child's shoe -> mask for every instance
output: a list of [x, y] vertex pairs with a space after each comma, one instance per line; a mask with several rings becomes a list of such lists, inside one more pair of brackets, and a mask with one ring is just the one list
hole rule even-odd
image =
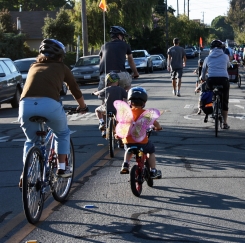
[[106, 138], [106, 131], [104, 129], [101, 134], [102, 137], [105, 138]]
[[105, 123], [103, 122], [99, 124], [99, 130], [102, 130], [100, 131], [105, 130]]
[[162, 174], [160, 170], [152, 169], [151, 169], [150, 173], [150, 177], [153, 179], [161, 179], [162, 178]]
[[121, 169], [120, 174], [129, 174], [129, 163], [125, 162], [122, 164], [122, 168]]

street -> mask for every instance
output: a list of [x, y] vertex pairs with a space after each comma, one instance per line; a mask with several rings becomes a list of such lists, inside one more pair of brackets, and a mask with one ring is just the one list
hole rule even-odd
[[[90, 94], [97, 89], [97, 84], [88, 84], [80, 86], [90, 110], [87, 114], [67, 116], [75, 149], [76, 165], [76, 171], [72, 190], [66, 202], [62, 204], [55, 202], [51, 196], [45, 203], [45, 207], [40, 223], [34, 226], [27, 223], [22, 207], [21, 194], [18, 188], [19, 177], [22, 169], [22, 151], [25, 138], [17, 120], [18, 114], [18, 109], [12, 109], [10, 105], [4, 104], [0, 110], [0, 152], [1, 156], [0, 187], [1, 196], [0, 203], [0, 243], [7, 242], [14, 243], [35, 240], [42, 243], [67, 242], [121, 243], [126, 242], [223, 242], [245, 242], [245, 221], [244, 217], [245, 201], [245, 81], [243, 68], [241, 70], [242, 82], [241, 89], [235, 84], [231, 83], [228, 121], [231, 130], [221, 130], [215, 138], [214, 124], [211, 117], [207, 123], [203, 122], [204, 114], [197, 115], [199, 95], [194, 93], [196, 76], [193, 72], [197, 65], [198, 58], [187, 60], [182, 80], [181, 97], [173, 96], [170, 77], [167, 71], [155, 71], [151, 74], [140, 73], [140, 77], [133, 80], [132, 86], [140, 86], [146, 89], [148, 94], [148, 101], [145, 108], [156, 108], [163, 112], [158, 121], [163, 126], [163, 131], [153, 132], [150, 139], [155, 145], [156, 151], [157, 168], [162, 171], [163, 179], [155, 180], [152, 189], [144, 182], [141, 196], [137, 198], [131, 192], [129, 181], [129, 175], [120, 175], [120, 168], [123, 161], [124, 150], [117, 148], [115, 157], [111, 159], [108, 153], [108, 141], [101, 137], [94, 111], [102, 102]], [[69, 92], [63, 99], [63, 104], [69, 106], [76, 106], [72, 97]], [[94, 206], [86, 209], [86, 205]], [[135, 163], [131, 159], [131, 166]]]

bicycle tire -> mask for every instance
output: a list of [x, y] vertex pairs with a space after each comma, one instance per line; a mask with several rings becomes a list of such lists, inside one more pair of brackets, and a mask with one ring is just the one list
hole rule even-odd
[[218, 132], [219, 118], [219, 113], [218, 115], [219, 107], [219, 100], [220, 99], [216, 98], [215, 105], [215, 114], [214, 112], [215, 116], [215, 136], [217, 137], [218, 136]]
[[67, 157], [66, 166], [70, 166], [70, 172], [72, 173], [71, 177], [67, 178], [57, 177], [55, 173], [56, 173], [56, 168], [53, 168], [53, 175], [51, 184], [52, 186], [52, 195], [55, 200], [59, 202], [61, 202], [65, 201], [70, 191], [72, 184], [74, 175], [75, 163], [75, 156], [73, 143], [71, 139], [70, 140], [70, 154], [67, 154]]
[[109, 128], [109, 153], [111, 158], [115, 157], [114, 156], [115, 143], [114, 132], [113, 119], [109, 119], [108, 130]]
[[131, 168], [130, 173], [130, 184], [132, 193], [137, 197], [139, 197], [141, 195], [142, 189], [142, 183], [139, 183], [138, 179], [141, 173], [139, 168], [138, 165], [135, 165]]
[[147, 183], [147, 184], [149, 187], [153, 187], [153, 180], [150, 176], [150, 169], [149, 164], [147, 159], [145, 164], [146, 168], [146, 172], [145, 179]]
[[25, 215], [29, 223], [34, 224], [38, 222], [41, 216], [43, 208], [44, 202], [44, 196], [42, 192], [42, 188], [43, 168], [44, 166], [43, 162], [42, 153], [39, 147], [35, 146], [29, 150], [27, 155], [24, 167], [23, 175], [22, 192], [22, 198]]

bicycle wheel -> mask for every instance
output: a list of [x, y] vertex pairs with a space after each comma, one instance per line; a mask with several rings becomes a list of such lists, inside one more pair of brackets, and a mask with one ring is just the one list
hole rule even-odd
[[52, 193], [53, 198], [57, 201], [59, 202], [63, 202], [67, 197], [71, 188], [74, 174], [75, 163], [75, 159], [74, 148], [72, 140], [70, 138], [70, 154], [67, 154], [66, 162], [66, 166], [69, 166], [70, 168], [70, 172], [72, 173], [71, 177], [66, 178], [58, 177], [57, 177], [55, 173], [57, 168], [53, 168], [53, 173], [51, 185]]
[[145, 178], [147, 182], [147, 184], [149, 187], [153, 187], [153, 180], [150, 176], [150, 169], [149, 164], [147, 159], [145, 163], [146, 169], [145, 173]]
[[109, 119], [108, 130], [109, 128], [109, 153], [111, 158], [115, 157], [114, 156], [115, 141], [114, 132], [114, 128], [113, 119]]
[[131, 170], [130, 173], [130, 180], [131, 190], [133, 194], [137, 197], [139, 197], [141, 195], [142, 189], [142, 181], [139, 180], [140, 176], [141, 176], [141, 172], [138, 166], [139, 165], [134, 165]]
[[27, 219], [29, 223], [34, 224], [38, 222], [41, 216], [44, 202], [44, 196], [42, 192], [42, 187], [43, 167], [44, 167], [41, 150], [37, 146], [33, 146], [29, 151], [25, 162], [23, 174], [22, 197], [23, 205], [25, 214]]
[[219, 113], [218, 115], [219, 107], [219, 99], [216, 99], [215, 104], [215, 112], [214, 110], [215, 118], [215, 136], [217, 137], [218, 136], [218, 132], [219, 118]]

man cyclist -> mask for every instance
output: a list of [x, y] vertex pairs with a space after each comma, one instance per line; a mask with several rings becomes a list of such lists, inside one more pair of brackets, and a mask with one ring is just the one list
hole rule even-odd
[[[39, 124], [28, 120], [32, 116], [43, 116], [47, 118], [46, 124], [53, 130], [55, 138], [55, 150], [58, 154], [57, 175], [63, 177], [69, 176], [70, 171], [66, 169], [65, 162], [66, 154], [70, 154], [70, 131], [68, 127], [66, 115], [60, 100], [60, 91], [64, 82], [66, 83], [74, 98], [79, 105], [77, 108], [81, 113], [85, 113], [88, 109], [84, 101], [84, 99], [79, 87], [76, 82], [73, 75], [68, 67], [62, 62], [65, 55], [65, 46], [60, 42], [53, 39], [44, 39], [41, 43], [38, 56], [35, 63], [33, 63], [29, 70], [28, 75], [20, 98], [19, 113], [19, 118], [20, 125], [26, 137], [23, 154], [23, 162], [24, 164], [28, 151], [38, 139], [36, 133], [39, 129]], [[22, 187], [22, 177], [19, 186]]]
[[213, 40], [211, 44], [211, 49], [210, 53], [204, 60], [201, 77], [201, 80], [205, 80], [205, 76], [207, 72], [208, 71], [207, 88], [211, 90], [213, 90], [213, 86], [216, 85], [223, 85], [222, 94], [223, 92], [222, 105], [222, 112], [224, 120], [223, 129], [229, 129], [230, 127], [227, 123], [228, 112], [229, 90], [230, 86], [228, 78], [229, 78], [227, 68], [230, 67], [230, 63], [228, 55], [226, 55], [223, 51], [223, 45], [221, 41], [219, 40]]
[[99, 91], [105, 87], [105, 76], [112, 71], [117, 73], [120, 79], [119, 85], [126, 90], [128, 90], [131, 88], [132, 76], [125, 70], [125, 66], [126, 56], [127, 55], [129, 65], [133, 73], [133, 77], [138, 78], [139, 74], [135, 65], [132, 54], [130, 46], [125, 42], [125, 37], [128, 36], [125, 29], [119, 26], [112, 26], [110, 29], [110, 33], [111, 41], [104, 44], [101, 48], [99, 55], [101, 59], [100, 64], [100, 80], [98, 88]]

